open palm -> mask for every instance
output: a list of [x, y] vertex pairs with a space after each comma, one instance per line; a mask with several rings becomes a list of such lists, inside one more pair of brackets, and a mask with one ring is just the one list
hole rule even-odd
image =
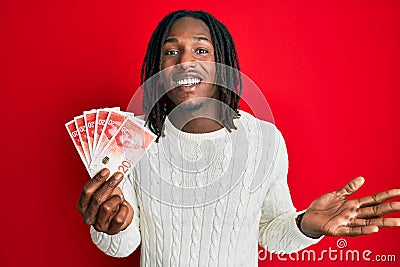
[[315, 200], [310, 206], [302, 218], [300, 228], [304, 234], [314, 238], [322, 235], [341, 236], [355, 236], [368, 234], [376, 232], [381, 228], [387, 227], [400, 226], [400, 218], [381, 218], [381, 216], [400, 210], [400, 202], [394, 202], [382, 203], [388, 200], [396, 197], [400, 195], [400, 189], [392, 189], [359, 199], [347, 200], [347, 198], [358, 190], [364, 184], [364, 178], [358, 177], [351, 181], [344, 187], [340, 189], [326, 194]]

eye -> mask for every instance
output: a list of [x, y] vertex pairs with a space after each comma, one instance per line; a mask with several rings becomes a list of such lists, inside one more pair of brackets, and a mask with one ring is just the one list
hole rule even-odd
[[178, 51], [176, 50], [167, 50], [165, 53], [165, 55], [177, 55], [178, 53]]
[[196, 50], [196, 53], [199, 54], [207, 54], [210, 52], [206, 49], [200, 48]]

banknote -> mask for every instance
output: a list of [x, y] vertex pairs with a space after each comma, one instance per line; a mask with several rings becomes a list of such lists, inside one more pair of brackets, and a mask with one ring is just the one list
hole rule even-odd
[[92, 177], [103, 168], [108, 168], [112, 174], [113, 173], [118, 171], [127, 174], [133, 166], [135, 166], [155, 139], [156, 135], [143, 126], [145, 125], [137, 119], [127, 116], [120, 126], [111, 138], [99, 155], [93, 160], [89, 166], [89, 172]]
[[100, 154], [106, 145], [110, 141], [112, 137], [117, 131], [123, 122], [125, 120], [126, 116], [125, 112], [117, 111], [110, 111], [108, 115], [104, 125], [103, 124], [102, 130], [96, 145], [96, 149], [94, 153], [93, 154], [95, 159], [99, 154]]
[[75, 120], [73, 120], [71, 121], [66, 123], [65, 125], [69, 134], [70, 138], [71, 138], [78, 153], [87, 170], [88, 170], [88, 163], [86, 160], [84, 153], [83, 148], [80, 141], [78, 132], [75, 125]]
[[96, 150], [96, 148], [97, 142], [100, 136], [107, 119], [108, 115], [110, 111], [118, 111], [121, 109], [118, 107], [114, 107], [112, 108], [107, 108], [97, 109], [96, 113], [96, 117], [94, 135], [92, 145], [92, 149], [93, 155]]
[[83, 115], [79, 115], [81, 116], [77, 116], [73, 119], [75, 120], [75, 125], [78, 132], [79, 138], [80, 141], [82, 146], [85, 157], [87, 162], [90, 163], [91, 161], [91, 156], [90, 154], [88, 142], [84, 117]]
[[92, 111], [86, 111], [83, 113], [86, 130], [88, 145], [90, 155], [93, 156], [93, 149], [95, 125], [96, 121], [96, 116], [97, 112], [96, 110]]

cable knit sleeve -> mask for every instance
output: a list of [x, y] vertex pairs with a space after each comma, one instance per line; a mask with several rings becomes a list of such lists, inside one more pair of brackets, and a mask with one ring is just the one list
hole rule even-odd
[[281, 133], [276, 129], [277, 156], [271, 178], [271, 185], [262, 204], [261, 217], [259, 228], [259, 244], [267, 250], [274, 253], [290, 253], [298, 251], [320, 241], [322, 237], [319, 239], [313, 239], [306, 236], [300, 231], [296, 224], [295, 220], [296, 216], [302, 212], [297, 212], [292, 202], [287, 182], [288, 164], [288, 157], [285, 142]]
[[92, 225], [90, 231], [91, 237], [94, 244], [107, 255], [115, 257], [126, 257], [136, 250], [139, 245], [141, 241], [139, 222], [139, 212], [138, 203], [134, 186], [133, 175], [136, 175], [135, 168], [119, 185], [123, 193], [125, 198], [130, 204], [133, 208], [134, 212], [132, 223], [124, 230], [114, 235], [109, 235], [105, 233], [96, 231]]

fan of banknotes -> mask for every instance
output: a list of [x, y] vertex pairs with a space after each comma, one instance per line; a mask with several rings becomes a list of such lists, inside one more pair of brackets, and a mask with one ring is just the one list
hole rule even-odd
[[156, 136], [144, 126], [144, 121], [134, 116], [134, 114], [129, 112], [123, 112], [117, 107], [112, 108], [105, 108], [86, 111], [81, 115], [76, 117], [65, 125], [70, 136], [91, 178], [102, 169], [107, 168], [113, 173], [118, 171], [127, 174], [139, 161], [149, 147], [154, 141]]

